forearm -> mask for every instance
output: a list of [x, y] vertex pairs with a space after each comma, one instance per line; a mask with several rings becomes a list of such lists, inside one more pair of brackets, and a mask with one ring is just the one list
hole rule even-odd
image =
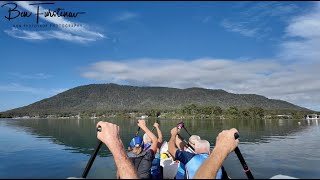
[[226, 153], [223, 149], [217, 148], [215, 148], [207, 159], [200, 167], [193, 178], [196, 179], [213, 179], [215, 178], [218, 171], [222, 165], [224, 161], [227, 157], [228, 153]]
[[118, 141], [113, 147], [109, 148], [111, 152], [113, 155], [114, 159], [117, 169], [117, 174], [120, 179], [138, 179], [138, 176], [136, 171], [129, 157], [128, 157], [121, 141]]
[[159, 128], [155, 128], [157, 129], [158, 138], [158, 142], [161, 143], [162, 143], [163, 139], [162, 138], [162, 133], [160, 129]]
[[141, 127], [142, 130], [151, 138], [152, 142], [153, 143], [157, 142], [157, 137], [145, 126], [146, 127]]
[[175, 141], [175, 143], [178, 148], [178, 149], [183, 150], [187, 149], [186, 148], [186, 143], [181, 140], [177, 134]]
[[175, 145], [175, 140], [176, 138], [175, 137], [176, 135], [172, 136], [171, 137], [168, 144], [168, 150], [172, 157], [175, 159], [176, 148]]

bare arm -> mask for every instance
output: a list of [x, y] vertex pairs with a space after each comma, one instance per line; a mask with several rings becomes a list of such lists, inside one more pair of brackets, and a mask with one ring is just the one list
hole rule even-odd
[[174, 127], [171, 131], [171, 137], [168, 144], [168, 150], [172, 157], [175, 159], [175, 155], [177, 150], [175, 146], [175, 142], [177, 134], [178, 134], [178, 130], [177, 127]]
[[181, 150], [186, 150], [186, 143], [181, 140], [177, 134], [176, 138], [175, 143], [177, 147]]
[[101, 132], [97, 132], [97, 138], [106, 144], [106, 145], [109, 149], [113, 155], [114, 159], [117, 169], [119, 178], [128, 179], [138, 179], [138, 176], [136, 171], [131, 161], [127, 155], [122, 142], [120, 138], [119, 131], [119, 126], [116, 125], [111, 123], [99, 121], [96, 127], [101, 126]]
[[159, 124], [157, 123], [155, 123], [154, 126], [157, 130], [158, 140], [158, 142], [161, 146], [161, 144], [163, 141], [162, 133], [159, 127]]
[[237, 131], [237, 130], [233, 128], [233, 129], [229, 130], [225, 130], [220, 133], [219, 134], [216, 141], [216, 145], [209, 157], [206, 160], [200, 167], [193, 178], [196, 179], [214, 179], [219, 169], [222, 165], [224, 161], [227, 157], [229, 153], [230, 153], [238, 146], [239, 140], [235, 140], [234, 135]]
[[117, 167], [118, 171], [118, 175], [120, 179], [129, 179], [134, 178], [138, 179], [138, 177], [133, 165], [126, 152], [123, 146], [122, 141], [120, 146], [120, 143], [117, 149], [116, 147], [115, 150], [111, 151], [114, 157], [115, 163]]
[[157, 137], [149, 130], [145, 124], [145, 120], [138, 120], [138, 126], [151, 138], [152, 144], [150, 148], [151, 149], [154, 151], [155, 154], [157, 151], [157, 146], [158, 142], [157, 141]]

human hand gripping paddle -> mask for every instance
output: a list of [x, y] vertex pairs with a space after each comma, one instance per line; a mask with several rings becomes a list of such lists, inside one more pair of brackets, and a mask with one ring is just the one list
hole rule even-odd
[[[135, 135], [135, 136], [139, 136], [138, 135], [141, 129], [139, 126], [138, 129]], [[140, 119], [145, 119], [142, 115]]]
[[[191, 146], [188, 141], [186, 141], [179, 133], [177, 134], [178, 136], [187, 146], [193, 150], [194, 153], [195, 151], [194, 147]], [[177, 127], [180, 131], [183, 127], [189, 135], [190, 138], [191, 136], [191, 135], [186, 129], [184, 126], [184, 124], [182, 121], [177, 124]]]
[[[157, 112], [156, 118], [157, 117], [156, 121], [158, 124], [158, 117], [160, 116], [160, 112]], [[136, 133], [136, 137], [138, 135], [141, 128], [139, 126], [138, 129]], [[154, 126], [151, 131], [152, 133], [155, 128]]]

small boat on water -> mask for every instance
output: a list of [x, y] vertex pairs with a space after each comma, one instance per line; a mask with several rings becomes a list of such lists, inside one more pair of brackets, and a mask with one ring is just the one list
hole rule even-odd
[[307, 114], [309, 115], [305, 115], [305, 120], [320, 120], [320, 119], [319, 115], [315, 114]]

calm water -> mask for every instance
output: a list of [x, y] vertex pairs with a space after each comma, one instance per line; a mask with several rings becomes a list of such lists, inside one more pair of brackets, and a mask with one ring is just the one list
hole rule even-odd
[[[46, 119], [32, 120], [22, 120], [0, 119], [0, 178], [56, 178], [81, 177], [83, 171], [97, 143], [95, 127], [97, 120], [85, 119], [78, 120], [64, 119], [50, 120]], [[215, 142], [215, 138], [220, 131], [234, 127], [239, 130], [240, 138], [240, 143], [239, 147], [255, 178], [269, 178], [275, 175], [280, 174], [292, 176], [299, 178], [320, 178], [320, 155], [319, 151], [320, 147], [319, 139], [320, 135], [320, 129], [317, 121], [293, 120], [259, 120], [255, 121], [249, 120], [184, 120], [185, 126], [191, 134], [197, 134], [203, 139], [209, 140], [212, 147]], [[115, 167], [113, 159], [110, 153], [104, 145], [88, 174], [88, 178], [115, 178]], [[223, 164], [229, 176], [233, 178], [247, 178], [236, 155], [233, 152]], [[137, 129], [136, 120], [115, 120], [110, 120], [119, 125], [121, 129], [121, 136], [126, 148], [129, 143], [130, 138], [134, 135]], [[169, 140], [170, 130], [176, 125], [178, 121], [172, 120], [160, 120], [165, 140]], [[147, 124], [150, 129], [154, 120], [150, 119]], [[187, 134], [183, 132], [183, 137], [187, 138]]]

